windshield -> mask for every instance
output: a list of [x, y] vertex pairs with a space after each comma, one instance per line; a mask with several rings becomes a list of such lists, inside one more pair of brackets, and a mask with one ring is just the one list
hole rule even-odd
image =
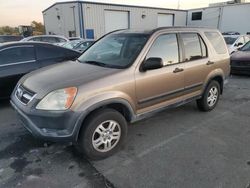
[[225, 41], [227, 45], [231, 45], [236, 41], [238, 37], [232, 37], [226, 36], [228, 37], [224, 37]]
[[145, 44], [149, 36], [148, 35], [138, 34], [113, 34], [105, 37], [99, 41], [97, 42], [92, 46], [84, 53], [80, 56], [78, 60], [81, 62], [85, 63], [89, 63], [101, 66], [109, 67], [114, 68], [125, 68], [131, 65], [137, 57], [140, 52]]
[[241, 51], [250, 51], [250, 41], [246, 43], [240, 50]]

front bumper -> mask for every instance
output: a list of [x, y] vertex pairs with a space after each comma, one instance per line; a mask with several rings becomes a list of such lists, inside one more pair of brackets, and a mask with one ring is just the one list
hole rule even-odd
[[250, 75], [250, 66], [231, 66], [231, 74], [239, 74]]
[[26, 106], [20, 103], [16, 97], [12, 95], [10, 103], [16, 111], [23, 125], [34, 137], [45, 140], [55, 142], [61, 141], [64, 142], [75, 142], [77, 137], [78, 132], [77, 128], [78, 127], [78, 122], [80, 115], [75, 112], [69, 110], [67, 111], [45, 111], [33, 109], [30, 105]]

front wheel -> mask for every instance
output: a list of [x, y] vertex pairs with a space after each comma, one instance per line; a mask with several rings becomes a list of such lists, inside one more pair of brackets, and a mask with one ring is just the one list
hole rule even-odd
[[102, 159], [107, 157], [113, 154], [120, 149], [126, 138], [127, 132], [127, 123], [124, 117], [119, 112], [112, 109], [104, 109], [93, 113], [90, 117], [88, 117], [81, 130], [79, 142], [80, 148], [85, 154], [88, 158], [96, 160]]
[[197, 105], [199, 109], [199, 110], [204, 111], [210, 111], [214, 109], [217, 104], [219, 100], [221, 88], [220, 89], [220, 84], [216, 81], [214, 80], [210, 82], [205, 91], [203, 94], [202, 98], [197, 100]]

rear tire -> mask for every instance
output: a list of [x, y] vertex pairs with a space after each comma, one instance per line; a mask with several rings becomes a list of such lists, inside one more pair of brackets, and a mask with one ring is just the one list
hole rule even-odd
[[208, 85], [203, 94], [202, 98], [197, 100], [197, 103], [198, 109], [205, 112], [213, 110], [217, 104], [218, 103], [221, 91], [220, 85], [217, 81], [213, 80], [208, 84]]
[[102, 109], [95, 112], [89, 116], [84, 124], [82, 129], [80, 133], [79, 144], [79, 148], [89, 159], [98, 160], [106, 158], [112, 155], [119, 150], [124, 143], [127, 135], [127, 123], [125, 119], [122, 114], [115, 110], [111, 109]]

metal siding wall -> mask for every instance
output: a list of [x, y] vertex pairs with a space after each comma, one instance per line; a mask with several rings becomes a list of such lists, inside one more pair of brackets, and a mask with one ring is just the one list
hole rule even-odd
[[[65, 4], [62, 4], [56, 5], [51, 8], [44, 13], [44, 21], [46, 30], [46, 34], [49, 34], [49, 32], [52, 32], [59, 35], [63, 35], [67, 37], [69, 36], [69, 31], [73, 31], [74, 30], [73, 11], [70, 7], [75, 6], [75, 17], [76, 31], [76, 35], [79, 36], [80, 36], [79, 25], [79, 16], [78, 12], [77, 3], [70, 3]], [[59, 21], [57, 18], [57, 14], [61, 17]], [[58, 10], [58, 11], [56, 10], [57, 8]]]
[[[185, 26], [186, 24], [186, 12], [184, 11], [177, 11], [157, 9], [147, 8], [141, 8], [131, 7], [121, 6], [103, 5], [93, 4], [83, 3], [82, 6], [83, 6], [84, 22], [84, 28], [87, 29], [94, 29], [94, 32], [95, 38], [98, 38], [105, 34], [105, 27], [104, 10], [111, 10], [128, 11], [130, 19], [129, 20], [129, 25], [131, 29], [152, 29], [157, 27], [157, 17], [158, 13], [164, 13], [175, 14], [174, 19], [175, 17], [174, 24], [176, 26]], [[146, 15], [147, 16], [143, 19], [141, 18], [142, 14]]]
[[237, 31], [241, 33], [242, 34], [246, 34], [246, 32], [250, 32], [250, 24], [249, 20], [250, 16], [250, 4], [244, 4], [240, 5], [230, 6], [225, 6], [223, 9], [223, 10], [220, 27], [222, 32], [229, 31]]
[[[220, 8], [216, 7], [217, 8], [200, 9], [192, 10], [188, 11], [187, 25], [190, 26], [200, 26], [204, 27], [217, 28], [218, 26], [220, 10]], [[202, 12], [202, 20], [192, 20], [192, 13], [195, 12]]]

